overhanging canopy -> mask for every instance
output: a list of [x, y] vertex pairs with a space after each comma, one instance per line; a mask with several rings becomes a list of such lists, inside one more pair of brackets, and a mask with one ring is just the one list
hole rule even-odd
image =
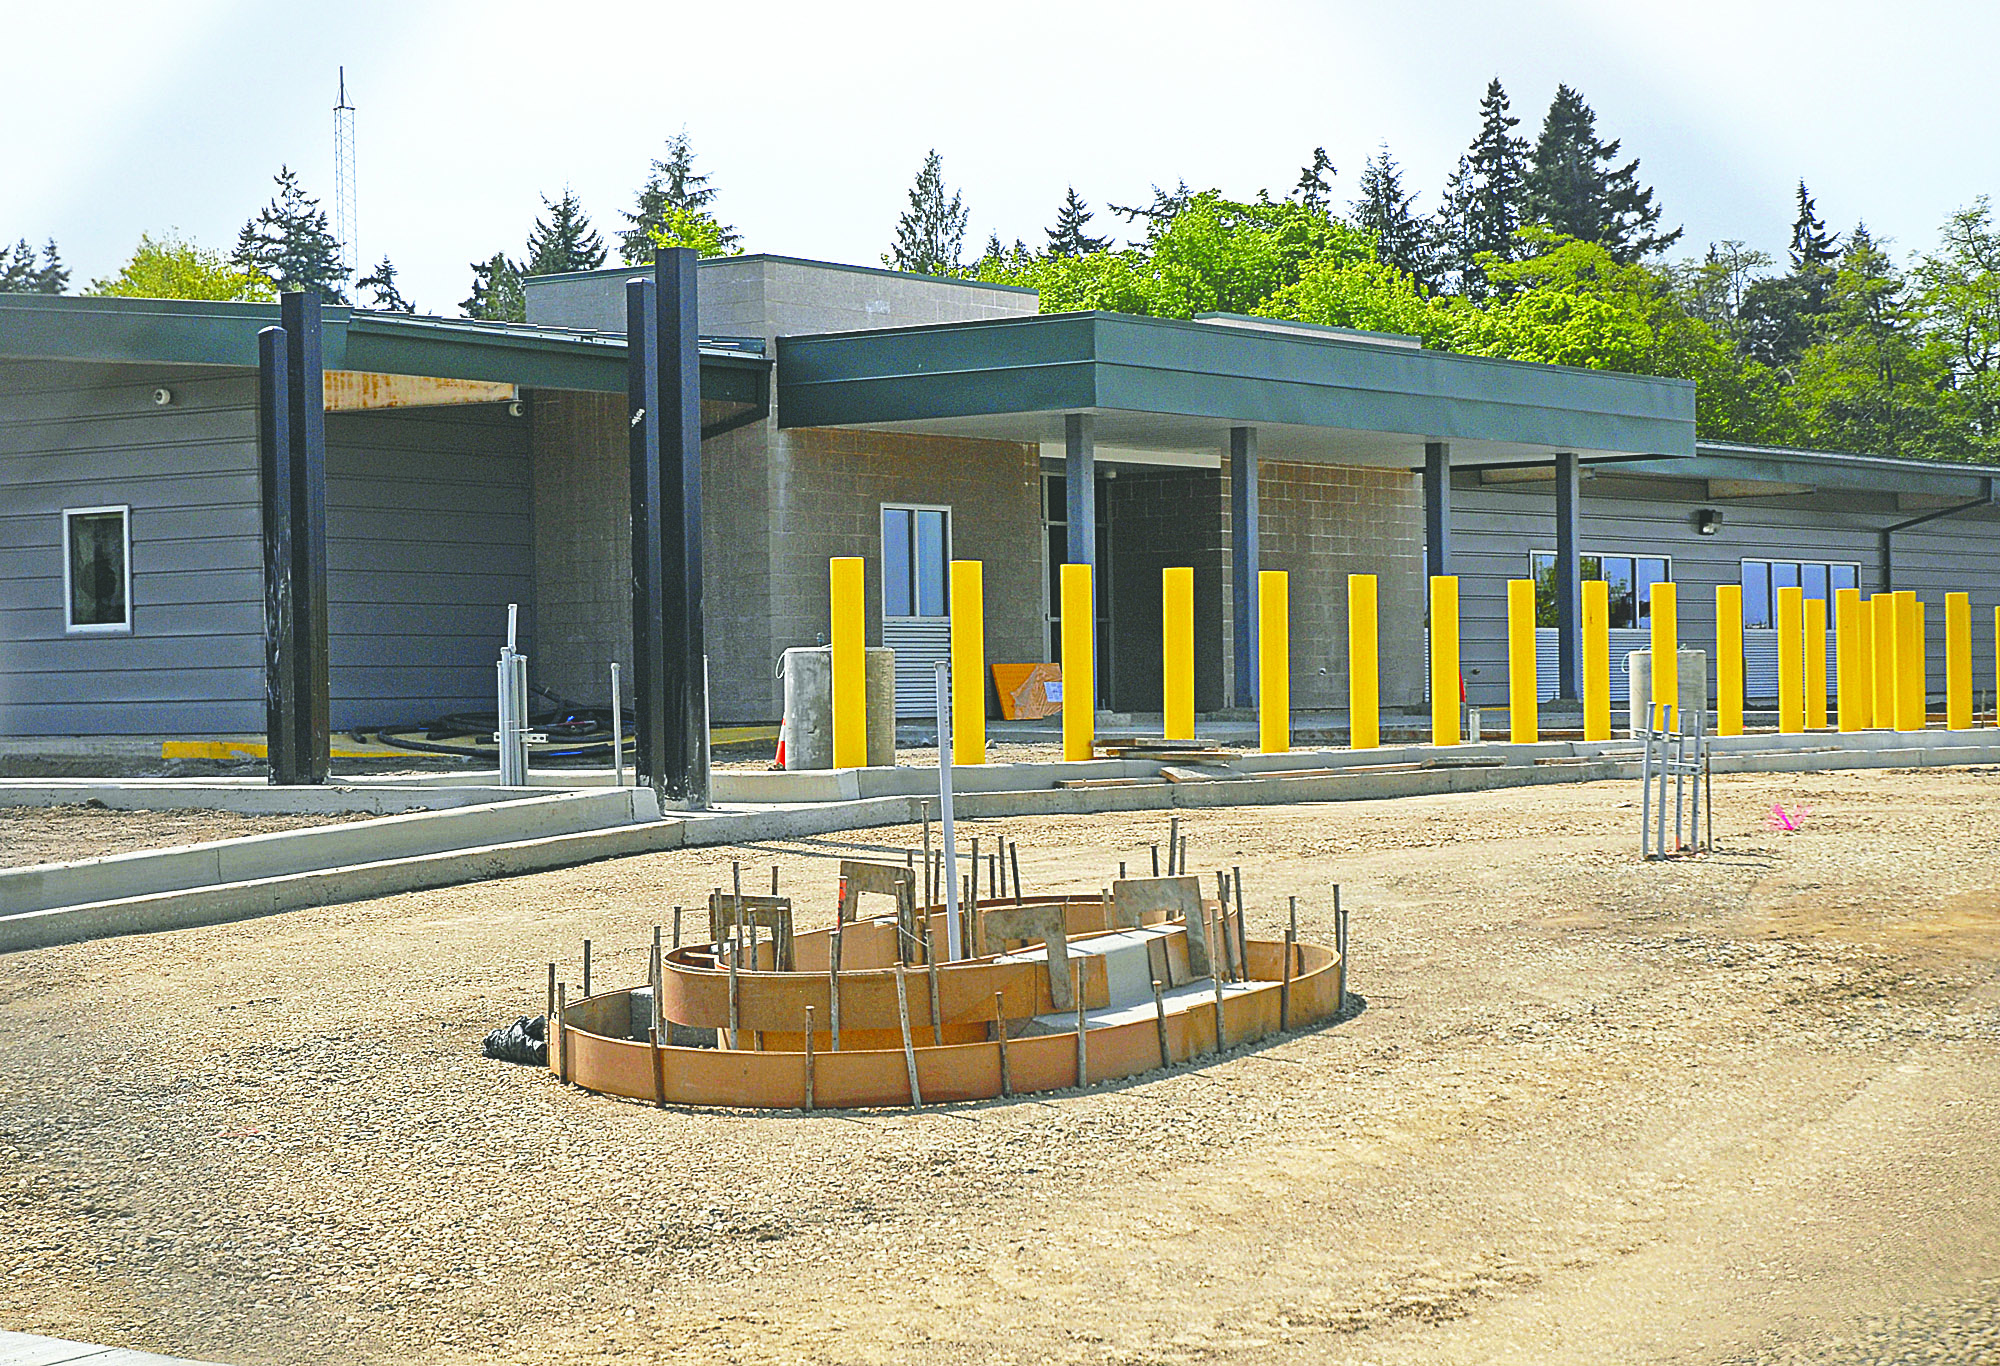
[[1573, 452], [1586, 461], [1694, 455], [1694, 386], [1686, 381], [1482, 358], [1358, 340], [1352, 334], [1280, 324], [1259, 328], [1093, 312], [778, 338], [778, 423], [785, 427], [859, 427], [1027, 442], [1061, 442], [1066, 414], [1093, 413], [1097, 445], [1211, 454], [1225, 446], [1230, 427], [1255, 426], [1263, 456], [1279, 459], [1408, 467], [1421, 464], [1425, 441], [1449, 441], [1453, 464], [1503, 463]]

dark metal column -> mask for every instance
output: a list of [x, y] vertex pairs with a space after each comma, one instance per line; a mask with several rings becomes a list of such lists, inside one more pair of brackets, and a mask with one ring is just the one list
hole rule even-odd
[[1423, 476], [1423, 490], [1425, 506], [1425, 540], [1427, 575], [1433, 577], [1451, 575], [1450, 522], [1450, 479], [1449, 444], [1442, 442], [1426, 442]]
[[657, 253], [654, 278], [633, 280], [627, 285], [629, 454], [631, 489], [636, 774], [663, 799], [701, 808], [708, 802], [708, 710], [703, 619], [700, 375], [695, 252], [674, 248]]
[[286, 329], [272, 326], [259, 332], [258, 443], [264, 586], [265, 680], [268, 771], [271, 784], [294, 785], [304, 781], [297, 746], [298, 702], [294, 669], [293, 520]]
[[316, 292], [285, 292], [280, 298], [280, 319], [285, 338], [290, 542], [290, 667], [293, 783], [325, 784], [330, 774], [330, 676], [327, 590], [325, 429], [320, 299]]
[[1579, 533], [1580, 468], [1575, 453], [1559, 453], [1556, 457], [1556, 532], [1555, 587], [1558, 639], [1558, 674], [1557, 697], [1573, 701], [1581, 699], [1580, 680], [1581, 634]]
[[1094, 417], [1089, 414], [1067, 414], [1065, 419], [1066, 460], [1065, 469], [1066, 521], [1066, 563], [1095, 565], [1096, 539], [1096, 509], [1094, 459]]
[[1258, 639], [1258, 447], [1257, 430], [1252, 427], [1235, 427], [1230, 430], [1229, 452], [1233, 635], [1233, 705], [1241, 709], [1255, 704]]

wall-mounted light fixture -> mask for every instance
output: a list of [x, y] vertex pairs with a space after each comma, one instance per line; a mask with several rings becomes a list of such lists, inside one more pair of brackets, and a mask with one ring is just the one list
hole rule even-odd
[[152, 394], [152, 401], [157, 406], [168, 406], [173, 402], [174, 396], [171, 390], [165, 387], [155, 388]]
[[1723, 520], [1722, 510], [1711, 508], [1702, 508], [1695, 512], [1695, 529], [1699, 535], [1714, 536]]

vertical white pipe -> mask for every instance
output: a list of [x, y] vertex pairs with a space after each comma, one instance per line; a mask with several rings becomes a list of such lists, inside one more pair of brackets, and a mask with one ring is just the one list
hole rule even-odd
[[614, 660], [610, 666], [611, 703], [615, 785], [621, 788], [625, 785], [622, 743], [622, 705], [619, 664]]
[[947, 873], [944, 878], [947, 900], [947, 956], [953, 962], [965, 957], [961, 927], [953, 811], [950, 717], [950, 687], [949, 660], [935, 660], [938, 754], [941, 830]]

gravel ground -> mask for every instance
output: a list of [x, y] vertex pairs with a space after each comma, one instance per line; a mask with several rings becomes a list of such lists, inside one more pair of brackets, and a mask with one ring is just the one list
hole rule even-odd
[[368, 814], [330, 815], [249, 815], [209, 809], [183, 809], [132, 811], [85, 805], [0, 807], [0, 866], [19, 866], [192, 844], [373, 818]]
[[[1718, 782], [1719, 852], [1663, 865], [1638, 862], [1632, 784], [1564, 785], [1487, 794], [1193, 813], [1186, 823], [1196, 867], [1244, 866], [1253, 929], [1271, 930], [1294, 893], [1309, 936], [1328, 937], [1333, 882], [1352, 911], [1355, 1009], [1342, 1023], [1161, 1076], [1018, 1103], [819, 1116], [662, 1111], [564, 1089], [545, 1073], [480, 1059], [484, 1031], [540, 1007], [543, 964], [595, 939], [603, 981], [638, 977], [650, 926], [748, 862], [755, 880], [776, 862], [808, 925], [830, 920], [837, 857], [907, 846], [912, 829], [659, 855], [202, 929], [13, 954], [0, 972], [0, 1325], [235, 1362], [1202, 1362], [1465, 1363], [1994, 1361], [2000, 1295], [2000, 772], [1728, 776]], [[1030, 887], [1092, 889], [1166, 829], [1152, 815], [963, 822], [967, 834], [1017, 836]], [[1796, 835], [1767, 828], [1773, 802], [1805, 812]]]

